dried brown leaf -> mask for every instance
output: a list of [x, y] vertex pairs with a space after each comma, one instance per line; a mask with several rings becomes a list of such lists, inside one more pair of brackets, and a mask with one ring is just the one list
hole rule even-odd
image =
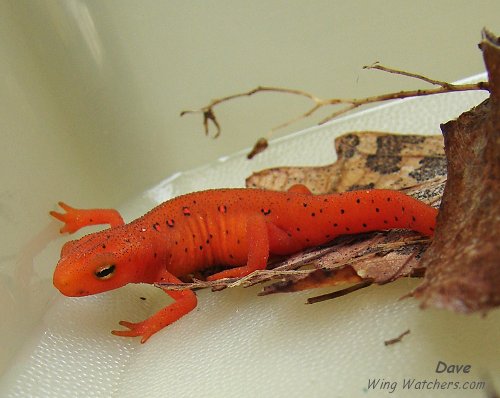
[[446, 161], [443, 149], [443, 136], [404, 135], [370, 132], [354, 132], [338, 137], [335, 141], [335, 146], [338, 157], [337, 161], [331, 165], [316, 167], [285, 167], [273, 168], [252, 174], [246, 181], [246, 186], [274, 190], [285, 190], [294, 184], [300, 183], [306, 185], [315, 194], [341, 192], [359, 189], [380, 188], [398, 189], [418, 185], [429, 180], [438, 179], [444, 180], [446, 173]]
[[[351, 236], [349, 240], [341, 239], [334, 247], [336, 249], [323, 254], [309, 264], [315, 268], [306, 273], [295, 275], [283, 275], [281, 281], [265, 287], [261, 295], [286, 292], [293, 292], [315, 288], [333, 286], [349, 283], [358, 283], [362, 281], [371, 281], [371, 283], [384, 284], [402, 277], [413, 276], [422, 276], [422, 271], [419, 262], [422, 254], [431, 242], [410, 231], [394, 230], [386, 232], [380, 232]], [[300, 262], [300, 254], [295, 259]]]

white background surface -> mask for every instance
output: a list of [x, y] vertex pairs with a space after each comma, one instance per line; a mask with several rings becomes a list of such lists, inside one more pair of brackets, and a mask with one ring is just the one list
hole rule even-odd
[[[491, 343], [498, 342], [498, 312], [485, 320], [441, 314], [435, 317], [417, 311], [415, 302], [394, 303], [401, 293], [408, 290], [408, 282], [360, 293], [356, 301], [348, 299], [344, 308], [331, 303], [313, 311], [301, 305], [306, 295], [257, 299], [254, 291], [202, 294], [199, 311], [146, 346], [107, 335], [120, 318], [144, 317], [151, 312], [125, 290], [76, 302], [59, 297], [51, 286], [50, 276], [58, 256], [57, 224], [50, 222], [46, 212], [62, 199], [79, 206], [115, 206], [125, 201], [128, 219], [145, 212], [157, 199], [212, 186], [240, 186], [251, 171], [277, 164], [319, 164], [332, 160], [330, 149], [334, 134], [358, 129], [439, 132], [438, 125], [479, 101], [475, 94], [441, 104], [438, 100], [422, 107], [369, 114], [319, 130], [322, 138], [305, 139], [294, 146], [279, 145], [255, 161], [230, 160], [155, 189], [131, 204], [130, 198], [178, 170], [185, 170], [252, 144], [268, 128], [302, 110], [303, 102], [270, 95], [238, 102], [219, 111], [224, 130], [220, 141], [204, 139], [199, 118], [178, 118], [179, 110], [204, 105], [209, 99], [266, 84], [303, 88], [322, 96], [359, 97], [418, 85], [380, 72], [361, 72], [362, 65], [377, 61], [450, 81], [482, 71], [483, 65], [476, 46], [482, 26], [499, 27], [499, 2], [385, 2], [382, 6], [367, 1], [352, 3], [317, 1], [307, 5], [300, 2], [253, 2], [251, 6], [232, 2], [202, 3], [62, 0], [33, 2], [0, 1], [0, 129], [2, 136], [0, 215], [2, 220], [1, 243], [0, 302], [2, 306], [0, 369], [7, 369], [0, 391], [56, 396], [71, 387], [97, 395], [112, 391], [129, 397], [141, 391], [165, 391], [166, 384], [157, 384], [138, 371], [147, 361], [148, 377], [166, 381], [170, 387], [211, 395], [225, 385], [229, 393], [241, 388], [248, 394], [270, 387], [298, 394], [315, 391], [319, 396], [340, 391], [347, 385], [359, 392], [370, 375], [396, 379], [402, 369], [415, 376], [431, 374], [436, 360], [475, 361], [477, 373], [491, 367]], [[381, 342], [409, 327], [413, 329], [407, 345], [382, 350]], [[370, 321], [378, 312], [387, 330]], [[151, 301], [160, 306], [164, 297], [152, 292]], [[370, 372], [370, 365], [385, 371]], [[421, 349], [422, 356], [409, 363]]]
[[[39, 396], [157, 397], [228, 396], [256, 397], [266, 395], [300, 397], [387, 396], [388, 390], [367, 390], [369, 379], [376, 379], [396, 384], [397, 396], [484, 397], [485, 391], [454, 390], [402, 390], [404, 379], [460, 383], [493, 379], [498, 387], [499, 364], [500, 312], [494, 311], [484, 318], [479, 315], [465, 316], [434, 310], [421, 311], [414, 300], [397, 300], [417, 285], [416, 281], [404, 280], [386, 286], [372, 287], [337, 300], [311, 306], [302, 305], [308, 296], [320, 294], [325, 291], [257, 298], [258, 288], [228, 290], [217, 293], [199, 292], [199, 305], [195, 311], [154, 336], [144, 346], [132, 339], [118, 338], [109, 334], [120, 319], [141, 320], [168, 302], [163, 292], [148, 286], [132, 285], [101, 295], [77, 299], [58, 296], [45, 306], [39, 303], [50, 288], [50, 275], [63, 239], [51, 241], [33, 260], [20, 265], [32, 275], [12, 309], [28, 307], [41, 321], [31, 322], [21, 349], [10, 363], [0, 383], [0, 395], [10, 397]], [[340, 133], [361, 128], [436, 133], [440, 117], [451, 118], [483, 99], [484, 93], [475, 92], [412, 100], [373, 109], [277, 142], [253, 164], [247, 162], [242, 154], [223, 159], [213, 164], [169, 179], [140, 195], [123, 207], [126, 220], [142, 214], [156, 203], [184, 192], [211, 187], [236, 185], [253, 167], [300, 161], [298, 157], [314, 158], [319, 162], [333, 161], [332, 139]], [[462, 375], [439, 375], [434, 372], [438, 361], [472, 366], [471, 374]], [[401, 343], [388, 348], [382, 343], [407, 329], [412, 331]]]

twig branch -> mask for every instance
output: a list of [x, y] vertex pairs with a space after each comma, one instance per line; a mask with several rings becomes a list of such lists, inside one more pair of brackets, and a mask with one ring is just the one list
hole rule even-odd
[[353, 292], [370, 286], [374, 282], [368, 279], [359, 283], [344, 289], [318, 296], [312, 297], [307, 299], [306, 304], [312, 304], [317, 303], [336, 298], [349, 294]]
[[409, 329], [405, 331], [398, 336], [394, 338], [384, 341], [384, 345], [387, 346], [395, 344], [401, 342], [403, 338], [404, 337], [409, 334], [410, 334], [410, 330]]
[[[260, 92], [271, 92], [289, 94], [303, 96], [316, 103], [320, 102], [320, 99], [309, 93], [300, 90], [268, 86], [259, 86], [249, 91], [235, 94], [212, 100], [209, 104], [199, 109], [184, 110], [180, 114], [181, 117], [187, 114], [202, 113], [204, 118], [204, 127], [205, 135], [210, 135], [209, 122], [213, 123], [216, 129], [216, 131], [212, 138], [217, 138], [220, 134], [221, 128], [213, 111], [214, 107], [222, 103], [239, 98], [251, 96]], [[301, 118], [307, 117], [307, 111]], [[286, 127], [284, 126], [281, 127], [277, 126], [276, 129]]]
[[447, 87], [454, 86], [449, 83], [442, 81], [432, 79], [419, 74], [404, 71], [388, 67], [383, 66], [378, 62], [373, 63], [375, 64], [363, 66], [363, 69], [375, 69], [394, 74], [397, 74], [412, 78], [414, 78], [434, 85], [438, 85], [442, 87]]
[[362, 67], [365, 69], [374, 69], [393, 74], [397, 74], [416, 79], [438, 86], [437, 88], [402, 91], [361, 98], [338, 98], [322, 99], [312, 94], [302, 90], [268, 86], [259, 86], [251, 90], [212, 100], [209, 104], [199, 109], [183, 110], [180, 115], [193, 114], [202, 114], [205, 135], [210, 136], [210, 124], [216, 128], [212, 138], [217, 138], [221, 132], [221, 126], [214, 112], [214, 108], [226, 102], [236, 99], [253, 95], [262, 92], [270, 92], [302, 96], [310, 100], [313, 104], [307, 111], [301, 114], [275, 126], [268, 131], [267, 138], [260, 138], [247, 158], [251, 158], [267, 147], [267, 140], [272, 134], [312, 115], [322, 108], [332, 106], [345, 105], [321, 120], [319, 124], [325, 123], [339, 116], [364, 105], [390, 100], [424, 96], [451, 92], [481, 90], [489, 90], [489, 83], [485, 81], [471, 84], [453, 84], [429, 78], [419, 74], [399, 70], [381, 65], [377, 62], [371, 65]]

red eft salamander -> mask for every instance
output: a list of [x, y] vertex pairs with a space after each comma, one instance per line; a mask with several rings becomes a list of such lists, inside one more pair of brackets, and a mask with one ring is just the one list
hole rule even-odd
[[[61, 231], [72, 233], [85, 226], [108, 223], [111, 228], [65, 243], [53, 277], [54, 284], [65, 296], [85, 296], [115, 289], [130, 283], [155, 283], [159, 282], [180, 283], [178, 277], [216, 265], [225, 265], [231, 268], [210, 276], [209, 280], [231, 277], [243, 277], [256, 270], [265, 269], [269, 254], [288, 255], [306, 248], [326, 243], [341, 235], [396, 228], [410, 229], [432, 237], [438, 210], [395, 190], [367, 190], [325, 195], [313, 195], [304, 185], [294, 185], [287, 193], [252, 189], [217, 189], [187, 194], [165, 202], [129, 224], [125, 224], [119, 213], [112, 209], [77, 210], [60, 202], [66, 213], [50, 212], [51, 215], [65, 223]], [[175, 301], [147, 319], [139, 323], [119, 322], [129, 330], [112, 331], [117, 336], [142, 336], [142, 344], [155, 333], [194, 309], [198, 303], [195, 294], [191, 290], [177, 291], [165, 290]]]

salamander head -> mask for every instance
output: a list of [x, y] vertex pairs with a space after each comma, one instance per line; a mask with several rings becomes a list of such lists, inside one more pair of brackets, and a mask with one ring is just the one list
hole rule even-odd
[[116, 234], [111, 236], [107, 230], [85, 236], [80, 239], [66, 243], [62, 249], [61, 256], [54, 273], [53, 280], [54, 286], [63, 294], [67, 296], [84, 296], [116, 289], [129, 283], [148, 282], [145, 272], [148, 268], [148, 259], [151, 255], [152, 251], [143, 241], [139, 242], [137, 238]]

